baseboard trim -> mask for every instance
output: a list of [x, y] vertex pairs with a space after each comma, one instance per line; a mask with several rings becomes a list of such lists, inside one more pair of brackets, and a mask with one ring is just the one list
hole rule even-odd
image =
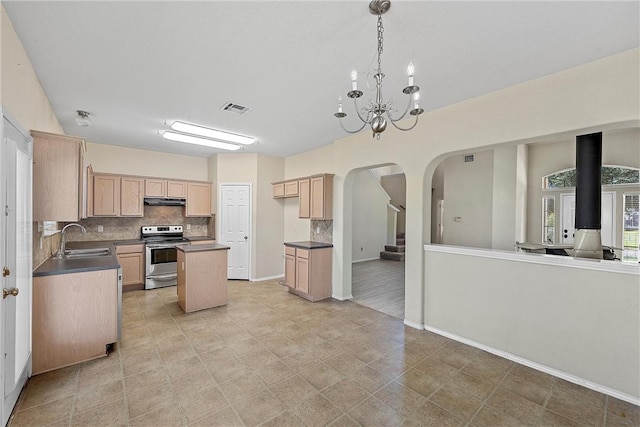
[[341, 297], [334, 294], [333, 296], [332, 294], [332, 298], [340, 301], [351, 300], [353, 299], [353, 296], [350, 294], [346, 296], [341, 296]]
[[423, 324], [411, 321], [407, 319], [404, 319], [404, 324], [410, 327], [420, 330], [424, 330], [425, 328]]
[[253, 282], [257, 282], [271, 280], [282, 278], [284, 278], [284, 275], [282, 274], [280, 275], [268, 276], [256, 278], [251, 278], [250, 281]]
[[[550, 367], [529, 360], [495, 348], [484, 345], [474, 341], [445, 331], [428, 325], [424, 325], [424, 329], [426, 330], [462, 343], [488, 352], [531, 368], [593, 390], [616, 398], [635, 405], [640, 406], [640, 398], [632, 396], [620, 391], [589, 381]], [[406, 319], [405, 324], [412, 326]]]

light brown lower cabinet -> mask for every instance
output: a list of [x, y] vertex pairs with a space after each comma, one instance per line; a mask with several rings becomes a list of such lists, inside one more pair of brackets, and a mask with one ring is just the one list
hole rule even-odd
[[[185, 245], [177, 247], [177, 285], [178, 305], [187, 313], [227, 304], [227, 252], [230, 247], [215, 245]], [[207, 249], [214, 246], [218, 249]]]
[[290, 292], [302, 297], [311, 301], [317, 301], [331, 297], [332, 293], [332, 247], [322, 248], [307, 249], [285, 246], [285, 282], [288, 287]]
[[131, 245], [116, 245], [116, 255], [119, 263], [122, 269], [122, 278], [123, 292], [135, 290], [144, 289], [145, 272], [144, 255], [145, 246], [142, 244], [135, 244]]
[[117, 341], [117, 312], [118, 308], [117, 269], [112, 269], [77, 273], [33, 277], [32, 371], [34, 375], [107, 355], [107, 345]]

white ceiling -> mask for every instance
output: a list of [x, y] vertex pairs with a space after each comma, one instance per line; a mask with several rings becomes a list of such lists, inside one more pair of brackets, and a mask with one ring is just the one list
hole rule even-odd
[[[345, 97], [346, 124], [355, 129], [354, 109], [344, 94], [350, 89], [350, 71], [354, 66], [363, 73], [374, 65], [376, 46], [376, 17], [368, 12], [368, 1], [224, 1], [122, 2], [102, 1], [68, 2], [2, 1], [66, 134], [82, 136], [93, 142], [203, 157], [220, 151], [164, 140], [157, 132], [168, 128], [164, 121], [180, 120], [258, 137], [258, 143], [243, 150], [285, 157], [326, 145], [345, 135], [334, 116], [337, 96]], [[428, 111], [639, 46], [639, 1], [612, 2], [554, 1], [527, 2], [395, 1], [384, 18], [385, 40], [382, 67], [385, 73], [384, 94], [404, 109], [405, 68], [410, 59], [416, 66], [416, 82], [421, 88], [421, 107]], [[228, 101], [254, 108], [243, 117], [219, 109]], [[79, 128], [74, 121], [77, 109], [90, 111], [93, 123], [90, 128]]]

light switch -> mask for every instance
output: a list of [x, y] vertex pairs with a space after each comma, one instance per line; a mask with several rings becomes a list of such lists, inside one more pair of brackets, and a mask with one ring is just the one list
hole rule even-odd
[[98, 225], [97, 227], [97, 231], [99, 232], [103, 232], [104, 228], [103, 230], [103, 225]]

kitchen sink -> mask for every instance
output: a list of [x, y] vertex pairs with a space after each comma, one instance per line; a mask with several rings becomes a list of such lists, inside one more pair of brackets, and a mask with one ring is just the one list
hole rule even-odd
[[93, 257], [110, 256], [111, 252], [110, 248], [87, 248], [83, 249], [69, 249], [65, 250], [65, 254], [64, 257], [67, 258]]

